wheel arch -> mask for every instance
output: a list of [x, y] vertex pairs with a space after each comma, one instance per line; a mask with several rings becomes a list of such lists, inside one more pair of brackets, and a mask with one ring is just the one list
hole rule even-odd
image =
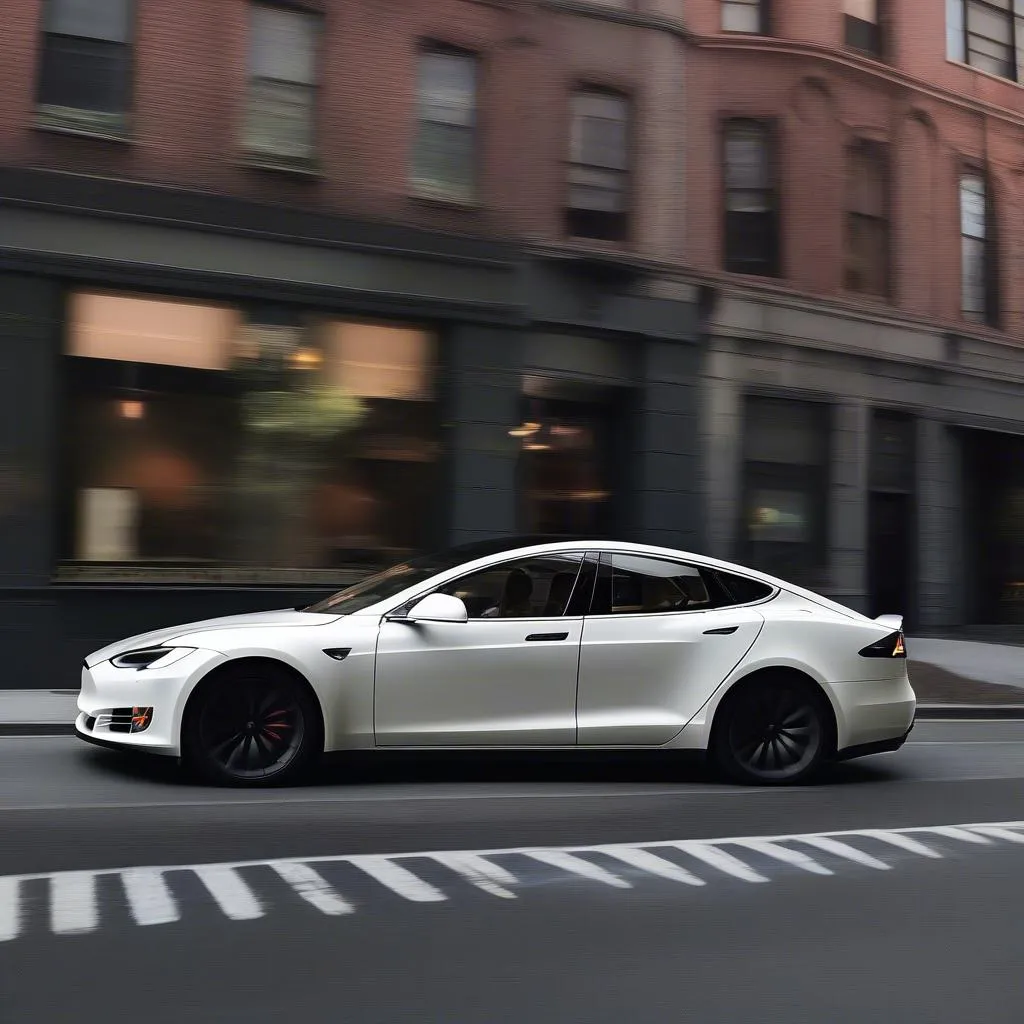
[[280, 659], [264, 655], [247, 655], [221, 662], [213, 667], [198, 681], [189, 694], [182, 711], [179, 742], [185, 744], [191, 717], [195, 712], [202, 695], [223, 677], [227, 677], [243, 668], [276, 671], [289, 677], [305, 691], [317, 713], [317, 720], [314, 724], [318, 731], [316, 748], [320, 753], [324, 752], [326, 739], [326, 720], [324, 708], [319, 695], [306, 676], [292, 665]]
[[761, 680], [775, 678], [798, 679], [818, 694], [828, 710], [827, 725], [829, 732], [828, 741], [829, 745], [828, 756], [833, 757], [838, 747], [839, 723], [839, 716], [832, 696], [824, 685], [807, 671], [792, 665], [770, 665], [756, 668], [732, 681], [717, 700], [711, 714], [711, 719], [707, 732], [707, 749], [711, 750], [717, 738], [717, 732], [725, 718], [722, 712], [737, 695], [754, 686]]

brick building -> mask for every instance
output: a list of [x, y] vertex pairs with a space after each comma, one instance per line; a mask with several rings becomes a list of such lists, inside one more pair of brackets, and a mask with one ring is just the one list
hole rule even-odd
[[622, 0], [217, 0], [0, 0], [0, 627], [54, 639], [44, 647], [23, 644], [22, 675], [46, 685], [102, 640], [169, 620], [299, 602], [403, 552], [512, 531], [609, 532], [752, 561], [863, 607], [901, 608], [924, 626], [1015, 621], [1014, 579], [1024, 579], [1019, 522], [1024, 406], [1016, 348], [1023, 283], [1012, 245], [1022, 112], [1015, 60], [1016, 23], [997, 0], [952, 0], [929, 11], [900, 0]]

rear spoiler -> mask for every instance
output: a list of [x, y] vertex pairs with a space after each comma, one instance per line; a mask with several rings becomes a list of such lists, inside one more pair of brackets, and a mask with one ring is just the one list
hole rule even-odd
[[901, 630], [903, 625], [903, 616], [896, 614], [884, 614], [876, 617], [873, 621], [884, 627], [889, 629], [895, 632]]

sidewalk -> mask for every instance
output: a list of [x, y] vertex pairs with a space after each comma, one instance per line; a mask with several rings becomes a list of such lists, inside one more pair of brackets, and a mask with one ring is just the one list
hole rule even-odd
[[[952, 717], [964, 714], [980, 717], [1024, 717], [1024, 647], [1003, 644], [929, 638], [907, 638], [910, 679], [917, 694], [921, 717]], [[34, 734], [71, 734], [77, 713], [77, 690], [0, 690], [0, 735]]]

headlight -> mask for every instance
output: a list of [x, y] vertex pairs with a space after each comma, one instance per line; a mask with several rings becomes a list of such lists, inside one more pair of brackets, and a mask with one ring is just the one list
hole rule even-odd
[[170, 666], [183, 659], [195, 649], [186, 647], [156, 647], [127, 652], [116, 656], [111, 659], [111, 663], [118, 668], [141, 670], [152, 668], [162, 668]]

